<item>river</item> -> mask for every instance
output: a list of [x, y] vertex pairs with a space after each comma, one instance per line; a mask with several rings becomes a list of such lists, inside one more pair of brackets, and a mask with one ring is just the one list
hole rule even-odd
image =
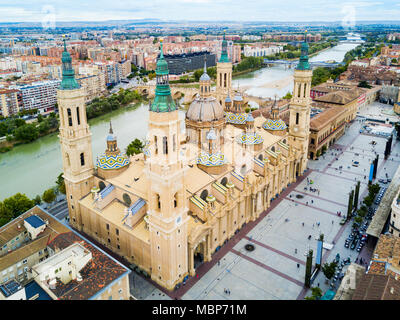
[[[31, 198], [37, 195], [41, 195], [43, 191], [54, 185], [57, 177], [62, 171], [62, 163], [60, 147], [57, 133], [39, 139], [32, 143], [14, 147], [11, 151], [0, 155], [0, 201], [18, 192], [24, 193]], [[97, 155], [103, 153], [106, 147], [106, 138], [109, 128], [109, 121], [112, 120], [114, 132], [117, 136], [119, 148], [123, 151], [130, 142], [136, 138], [145, 139], [147, 131], [148, 115], [148, 105], [142, 104], [138, 106], [130, 106], [89, 121], [92, 138], [92, 146], [94, 162]], [[280, 97], [293, 90], [293, 69], [287, 69], [283, 66], [274, 66], [236, 77], [233, 81], [233, 88], [236, 89], [238, 85], [242, 88], [246, 88], [246, 92], [251, 95], [263, 97], [272, 97], [276, 94]], [[310, 59], [310, 61], [324, 61], [329, 60], [342, 61], [346, 52], [354, 48], [358, 44], [341, 44], [322, 52]], [[185, 114], [181, 112], [181, 119]]]

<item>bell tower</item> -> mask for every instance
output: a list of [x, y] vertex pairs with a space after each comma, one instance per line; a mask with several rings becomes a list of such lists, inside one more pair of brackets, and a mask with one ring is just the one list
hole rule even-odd
[[64, 41], [64, 51], [62, 54], [62, 81], [57, 93], [57, 98], [59, 109], [60, 121], [59, 136], [61, 147], [64, 176], [70, 219], [70, 224], [74, 227], [80, 230], [82, 229], [82, 222], [80, 210], [78, 202], [83, 196], [89, 193], [93, 183], [93, 163], [92, 154], [91, 135], [87, 121], [84, 92], [77, 82], [74, 76], [74, 71], [72, 67], [72, 59], [66, 48], [65, 39]]
[[299, 151], [301, 155], [300, 161], [296, 167], [296, 175], [302, 175], [307, 166], [307, 158], [309, 141], [310, 119], [310, 110], [311, 102], [310, 93], [312, 77], [312, 71], [309, 64], [308, 57], [308, 46], [306, 32], [305, 34], [305, 39], [301, 46], [301, 56], [298, 64], [294, 72], [294, 87], [293, 96], [290, 105], [289, 134], [289, 141], [292, 147], [293, 147]]
[[150, 240], [151, 268], [151, 279], [172, 291], [177, 283], [181, 282], [188, 273], [188, 250], [187, 246], [188, 230], [188, 207], [185, 194], [184, 177], [185, 169], [182, 159], [180, 143], [182, 139], [181, 134], [179, 112], [171, 96], [168, 65], [163, 55], [161, 40], [161, 53], [157, 63], [156, 72], [156, 87], [154, 100], [150, 106], [149, 115], [149, 131], [148, 135], [150, 155], [146, 160], [146, 167], [145, 171], [149, 181], [148, 194], [148, 209]]
[[227, 46], [227, 42], [225, 38], [225, 33], [222, 43], [222, 51], [220, 59], [217, 63], [217, 68], [216, 91], [216, 96], [217, 100], [225, 110], [225, 101], [227, 97], [231, 92], [232, 82], [232, 64], [228, 57]]

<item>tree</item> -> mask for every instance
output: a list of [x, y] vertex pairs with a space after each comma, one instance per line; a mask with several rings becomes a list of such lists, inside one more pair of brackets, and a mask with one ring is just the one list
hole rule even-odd
[[358, 207], [359, 195], [360, 185], [360, 181], [357, 181], [356, 190], [355, 188], [354, 203], [354, 208], [357, 209]]
[[327, 279], [331, 279], [334, 276], [336, 269], [337, 264], [336, 261], [332, 261], [331, 263], [325, 263], [322, 268], [322, 270]]
[[13, 219], [13, 214], [12, 212], [4, 203], [0, 202], [0, 227], [6, 224]]
[[15, 218], [21, 214], [25, 212], [34, 206], [34, 201], [29, 199], [25, 194], [18, 193], [6, 199], [2, 203], [10, 210], [12, 214], [12, 218]]
[[37, 195], [36, 197], [32, 199], [34, 201], [35, 205], [40, 205], [42, 201], [40, 195]]
[[33, 141], [37, 139], [39, 135], [39, 131], [34, 124], [24, 124], [16, 129], [14, 133], [15, 138], [18, 140], [25, 142], [29, 142]]
[[360, 224], [363, 220], [363, 218], [361, 216], [357, 215], [354, 219], [355, 222]]
[[312, 295], [304, 298], [306, 299], [304, 300], [319, 300], [322, 296], [322, 290], [318, 287], [315, 287], [311, 288]]
[[282, 98], [285, 99], [291, 99], [292, 98], [292, 94], [290, 92], [286, 92], [288, 93]]
[[354, 190], [351, 190], [351, 192], [349, 194], [348, 208], [346, 220], [348, 220], [346, 221], [350, 220], [352, 214], [354, 198]]
[[45, 191], [44, 192], [42, 196], [43, 201], [47, 203], [51, 203], [56, 199], [56, 195], [53, 189], [51, 188]]
[[58, 191], [64, 194], [66, 194], [65, 182], [63, 177], [63, 173], [60, 173], [58, 177], [57, 178], [56, 182]]
[[368, 196], [364, 198], [363, 203], [368, 207], [370, 207], [371, 206], [373, 202], [373, 198], [372, 198], [369, 196]]
[[373, 87], [367, 83], [369, 82], [367, 82], [364, 80], [365, 81], [360, 81], [358, 85], [358, 87], [365, 88], [369, 88], [369, 89]]
[[129, 144], [126, 149], [126, 154], [129, 156], [136, 154], [137, 154], [141, 153], [144, 146], [143, 142], [136, 138], [136, 139]]

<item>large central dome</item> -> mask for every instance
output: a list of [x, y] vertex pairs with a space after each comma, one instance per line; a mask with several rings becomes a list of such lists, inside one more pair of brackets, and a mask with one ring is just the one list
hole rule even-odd
[[188, 110], [186, 114], [186, 119], [193, 121], [200, 122], [218, 121], [224, 118], [224, 112], [223, 108], [219, 103], [214, 97], [204, 97], [198, 96], [190, 105]]

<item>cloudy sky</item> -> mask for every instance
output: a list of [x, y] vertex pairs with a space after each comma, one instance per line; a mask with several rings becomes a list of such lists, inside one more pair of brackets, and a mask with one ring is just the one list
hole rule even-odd
[[97, 21], [127, 19], [135, 19], [154, 18], [164, 20], [208, 20], [217, 21], [224, 20], [247, 21], [340, 21], [344, 19], [365, 20], [399, 20], [400, 14], [400, 1], [386, 0], [379, 1], [369, 0], [350, 1], [338, 0], [226, 0], [80, 0], [0, 0], [0, 22], [42, 21], [50, 14], [55, 16], [56, 21]]

